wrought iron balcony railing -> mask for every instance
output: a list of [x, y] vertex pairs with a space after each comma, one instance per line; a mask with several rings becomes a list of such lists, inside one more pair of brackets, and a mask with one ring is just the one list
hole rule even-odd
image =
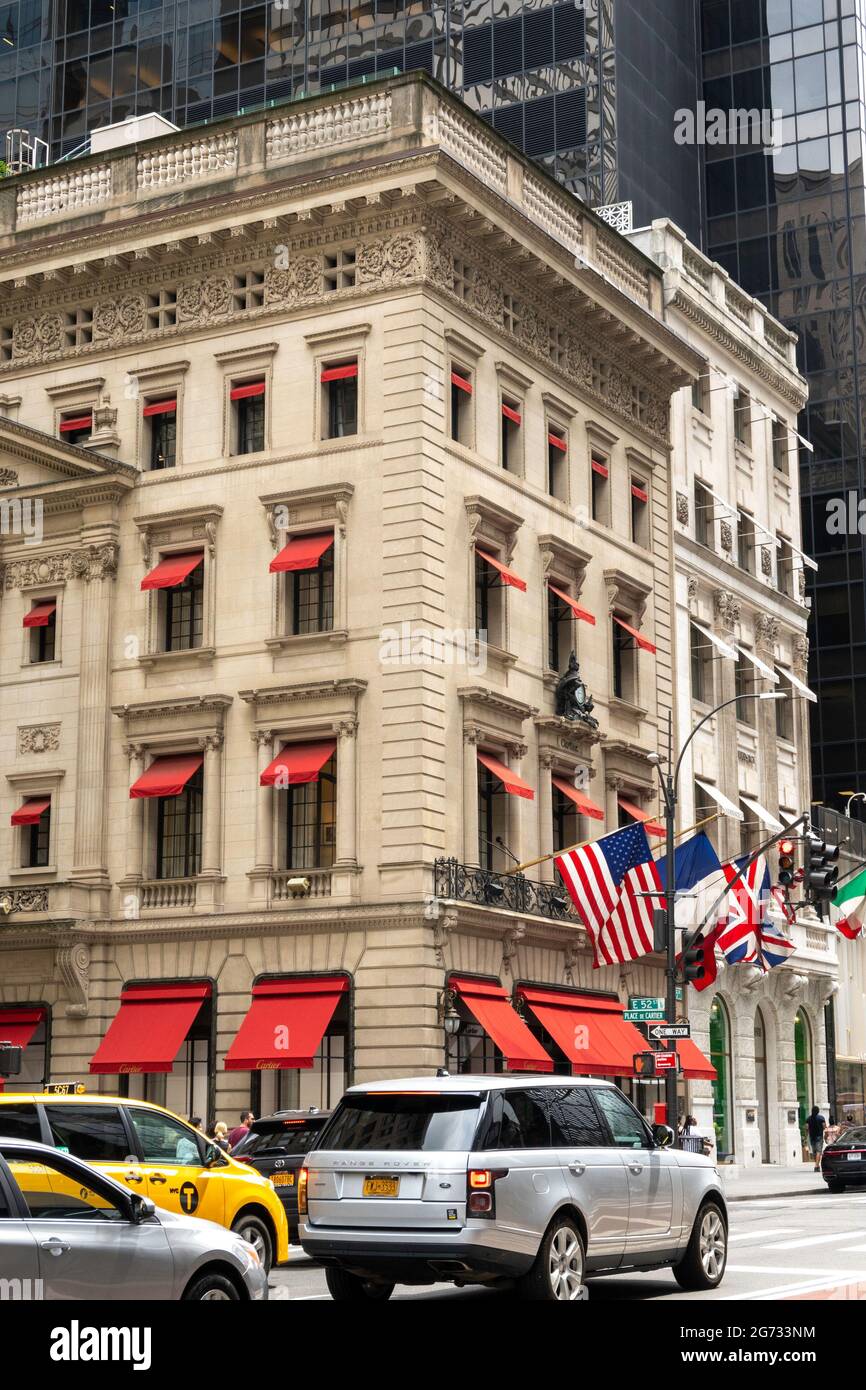
[[438, 858], [434, 864], [434, 891], [437, 898], [459, 900], [530, 915], [578, 923], [579, 919], [564, 886], [556, 883], [549, 884], [532, 881], [519, 874], [506, 874], [461, 864], [455, 858]]

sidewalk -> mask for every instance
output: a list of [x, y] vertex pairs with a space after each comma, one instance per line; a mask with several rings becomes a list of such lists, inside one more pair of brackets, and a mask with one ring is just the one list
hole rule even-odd
[[810, 1165], [804, 1163], [790, 1167], [784, 1167], [776, 1165], [763, 1165], [749, 1168], [720, 1165], [719, 1170], [726, 1199], [730, 1202], [753, 1200], [778, 1196], [787, 1197], [807, 1194], [823, 1194], [828, 1190], [820, 1174], [813, 1171]]

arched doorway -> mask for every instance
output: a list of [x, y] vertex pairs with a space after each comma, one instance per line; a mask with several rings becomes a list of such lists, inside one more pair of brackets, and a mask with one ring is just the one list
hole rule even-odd
[[813, 1050], [811, 1029], [808, 1018], [803, 1010], [799, 1009], [796, 1015], [794, 1025], [795, 1059], [795, 1068], [799, 1125], [802, 1134], [804, 1130], [806, 1120], [814, 1100]]
[[760, 1136], [760, 1155], [762, 1163], [770, 1163], [769, 1140], [769, 1119], [766, 1030], [764, 1018], [759, 1006], [755, 1012], [754, 1031], [754, 1040], [756, 1087], [756, 1096], [758, 1107], [758, 1120]]
[[732, 1080], [731, 1038], [730, 1020], [727, 1009], [722, 999], [717, 996], [711, 1005], [709, 1030], [710, 1056], [717, 1078], [712, 1082], [713, 1092], [713, 1119], [718, 1153], [720, 1158], [733, 1156], [734, 1149], [731, 1110]]

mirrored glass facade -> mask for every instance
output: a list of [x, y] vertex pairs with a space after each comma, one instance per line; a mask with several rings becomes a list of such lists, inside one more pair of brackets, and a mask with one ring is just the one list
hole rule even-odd
[[[799, 363], [809, 382], [810, 400], [800, 425], [815, 451], [799, 450], [805, 548], [821, 564], [818, 574], [806, 571], [812, 605], [810, 683], [820, 699], [812, 708], [814, 797], [839, 808], [842, 789], [866, 788], [866, 592], [864, 588], [864, 536], [858, 532], [857, 504], [864, 490], [864, 412], [866, 408], [866, 251], [863, 165], [864, 111], [864, 0], [702, 0], [703, 96], [712, 108], [766, 107], [783, 113], [774, 148], [767, 153], [706, 147], [707, 252], [800, 336]], [[848, 503], [843, 523], [834, 525], [827, 503], [842, 498]]]

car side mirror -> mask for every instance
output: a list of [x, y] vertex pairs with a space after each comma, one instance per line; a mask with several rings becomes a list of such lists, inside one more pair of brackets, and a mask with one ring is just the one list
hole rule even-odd
[[657, 1147], [662, 1148], [667, 1148], [673, 1145], [676, 1137], [673, 1129], [669, 1126], [665, 1124], [655, 1124], [653, 1127], [653, 1138]]
[[208, 1144], [206, 1148], [205, 1155], [204, 1166], [210, 1168], [223, 1165], [225, 1162], [225, 1156], [220, 1148], [216, 1145], [212, 1144]]
[[132, 1212], [132, 1220], [134, 1224], [141, 1224], [155, 1215], [156, 1209], [155, 1203], [149, 1198], [134, 1193], [131, 1194]]

